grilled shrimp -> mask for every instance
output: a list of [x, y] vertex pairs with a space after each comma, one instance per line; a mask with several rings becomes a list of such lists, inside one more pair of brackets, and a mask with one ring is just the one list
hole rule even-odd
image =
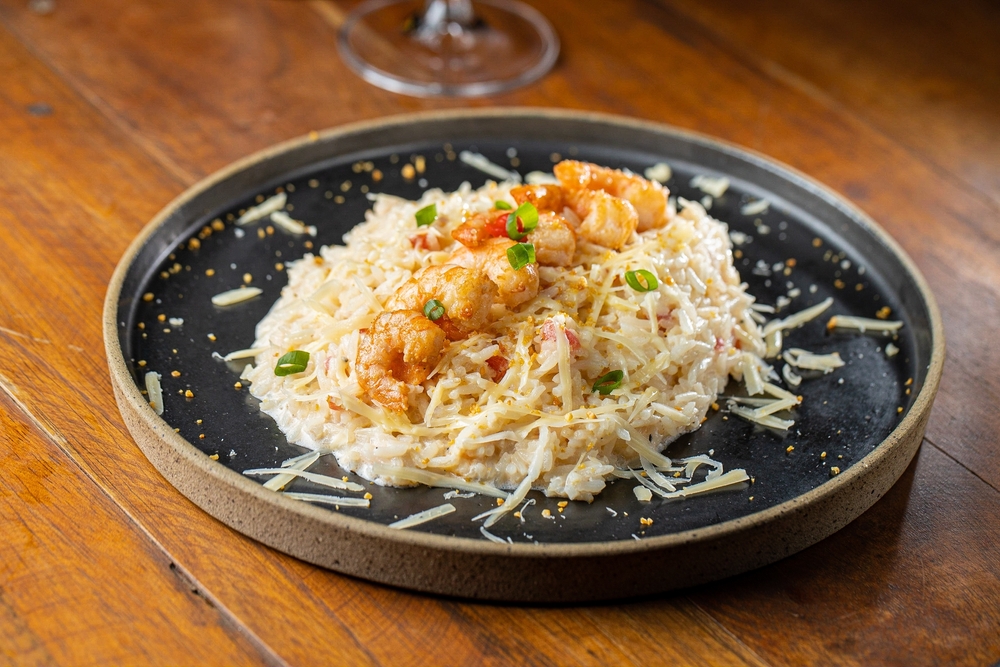
[[390, 410], [404, 412], [408, 406], [409, 385], [423, 382], [440, 359], [446, 342], [445, 332], [416, 310], [396, 310], [384, 312], [377, 317], [371, 327], [361, 335], [356, 362], [356, 374], [360, 386], [374, 402]]
[[561, 213], [565, 205], [563, 188], [558, 185], [542, 185], [527, 185], [517, 186], [511, 189], [510, 194], [518, 204], [530, 202], [540, 211], [549, 211]]
[[528, 234], [525, 240], [532, 243], [535, 248], [536, 258], [539, 264], [547, 266], [570, 266], [576, 249], [576, 234], [571, 226], [563, 216], [555, 213], [544, 211], [539, 214], [538, 226]]
[[471, 248], [459, 245], [447, 261], [464, 267], [482, 270], [497, 287], [499, 300], [510, 309], [538, 295], [539, 279], [537, 264], [530, 263], [518, 270], [513, 269], [505, 251], [516, 243], [507, 237], [490, 239], [481, 245]]
[[[638, 217], [634, 207], [627, 201], [599, 189], [590, 189], [572, 180], [568, 185], [535, 185], [519, 186], [512, 189], [511, 194], [518, 203], [530, 201], [541, 211], [550, 211], [561, 215], [567, 207], [583, 222], [575, 229], [579, 235], [590, 242], [619, 250], [628, 240], [637, 227]], [[544, 262], [539, 258], [540, 263], [557, 266], [565, 264]], [[565, 165], [570, 161], [564, 161], [555, 166]]]
[[[558, 203], [560, 207], [556, 213], [536, 206], [540, 212], [537, 227], [529, 232], [523, 240], [534, 245], [537, 263], [548, 266], [569, 266], [575, 251], [576, 243], [576, 235], [571, 225], [560, 213], [562, 209], [562, 198], [560, 194]], [[477, 248], [496, 238], [508, 238], [506, 226], [510, 211], [506, 210], [487, 214], [478, 214], [471, 217], [458, 227], [452, 231], [452, 237], [468, 248]], [[541, 186], [525, 186], [528, 188]]]
[[567, 190], [565, 194], [568, 205], [581, 220], [578, 230], [579, 235], [591, 242], [617, 250], [623, 247], [637, 228], [638, 217], [635, 209], [630, 202], [599, 190], [577, 189], [579, 190]]
[[639, 232], [662, 227], [667, 223], [667, 202], [669, 191], [660, 184], [637, 175], [584, 162], [566, 160], [554, 166], [554, 174], [564, 188], [571, 190], [585, 189], [590, 190], [601, 190], [611, 195], [625, 199], [632, 204], [638, 215], [637, 228]]
[[482, 245], [492, 238], [507, 236], [506, 227], [506, 222], [510, 212], [506, 210], [491, 211], [486, 214], [474, 214], [451, 232], [452, 238], [469, 248], [473, 248]]
[[446, 313], [434, 322], [442, 328], [449, 340], [461, 340], [474, 332], [483, 329], [487, 323], [491, 308], [497, 295], [497, 286], [477, 268], [470, 269], [451, 264], [445, 264], [425, 268], [419, 271], [408, 281], [401, 286], [386, 304], [386, 310], [412, 310], [421, 312], [428, 300], [437, 299], [444, 307]]

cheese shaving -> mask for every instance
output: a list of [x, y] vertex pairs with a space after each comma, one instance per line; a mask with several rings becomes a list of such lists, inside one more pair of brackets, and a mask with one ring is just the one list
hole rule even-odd
[[900, 321], [874, 319], [842, 315], [835, 315], [828, 320], [827, 328], [832, 329], [836, 328], [843, 329], [855, 329], [863, 333], [867, 331], [884, 332], [893, 332], [898, 331], [904, 323]]
[[158, 372], [148, 371], [144, 377], [144, 382], [149, 403], [152, 408], [157, 415], [162, 415], [164, 412], [164, 406], [160, 381], [161, 376]]
[[342, 497], [320, 494], [293, 492], [284, 492], [280, 495], [291, 499], [315, 503], [348, 507], [359, 507], [370, 508], [370, 501], [362, 498]]
[[217, 306], [228, 306], [248, 300], [261, 294], [263, 290], [256, 287], [247, 287], [245, 286], [214, 295], [211, 298], [212, 303]]
[[279, 211], [285, 207], [287, 200], [287, 195], [283, 192], [275, 195], [269, 198], [260, 204], [250, 208], [243, 213], [236, 221], [236, 225], [244, 225], [268, 216], [275, 211]]
[[417, 513], [396, 522], [387, 525], [388, 528], [400, 530], [414, 527], [428, 522], [457, 511], [455, 507], [450, 502], [442, 505]]

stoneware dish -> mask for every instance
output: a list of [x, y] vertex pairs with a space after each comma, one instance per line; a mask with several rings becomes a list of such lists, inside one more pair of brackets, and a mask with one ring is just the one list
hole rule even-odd
[[[942, 326], [932, 295], [910, 259], [878, 225], [839, 195], [788, 167], [729, 144], [665, 126], [605, 115], [534, 109], [497, 109], [412, 115], [341, 127], [275, 146], [220, 171], [185, 191], [150, 222], [124, 255], [109, 285], [104, 314], [105, 340], [111, 376], [122, 416], [140, 449], [172, 485], [211, 515], [248, 536], [306, 561], [365, 579], [427, 592], [489, 600], [571, 602], [647, 595], [714, 580], [769, 564], [816, 543], [851, 522], [887, 492], [908, 465], [921, 442], [944, 357]], [[847, 364], [833, 373], [807, 378], [797, 390], [804, 398], [787, 433], [760, 428], [728, 412], [724, 401], [698, 431], [671, 444], [666, 453], [676, 457], [710, 452], [728, 468], [745, 468], [754, 483], [688, 499], [640, 503], [633, 493], [634, 481], [615, 481], [591, 504], [575, 502], [564, 508], [537, 492], [522, 521], [509, 515], [490, 530], [508, 543], [487, 541], [471, 518], [493, 504], [493, 497], [454, 498], [457, 512], [409, 530], [389, 529], [388, 523], [443, 503], [443, 489], [377, 487], [339, 468], [333, 456], [324, 456], [309, 470], [363, 483], [373, 496], [370, 509], [311, 505], [262, 488], [264, 478], [243, 476], [242, 470], [276, 465], [305, 451], [289, 444], [245, 388], [236, 388], [243, 362], [226, 364], [215, 356], [252, 345], [255, 325], [275, 302], [286, 279], [283, 265], [333, 242], [365, 217], [370, 193], [383, 192], [414, 199], [430, 186], [454, 191], [464, 180], [477, 187], [491, 177], [461, 161], [464, 150], [481, 153], [498, 165], [522, 173], [548, 170], [565, 156], [640, 172], [662, 161], [673, 169], [667, 185], [675, 195], [701, 201], [706, 194], [690, 184], [694, 175], [727, 176], [731, 185], [721, 197], [705, 199], [713, 215], [730, 225], [737, 268], [759, 302], [774, 305], [791, 297], [781, 313], [793, 313], [832, 295], [836, 303], [824, 316], [787, 335], [785, 345], [840, 354]], [[293, 217], [317, 228], [317, 237], [291, 235], [265, 221], [237, 228], [232, 221], [243, 210], [280, 189], [287, 193]], [[880, 312], [905, 323], [896, 336], [826, 331], [829, 314], [872, 316]], [[220, 309], [209, 297], [241, 285], [247, 273], [264, 292], [252, 300]], [[163, 377], [165, 412], [158, 417], [143, 394], [144, 374], [152, 369]], [[770, 205], [758, 214], [746, 214], [746, 205], [765, 197]], [[285, 490], [320, 491], [309, 482], [297, 480]]]

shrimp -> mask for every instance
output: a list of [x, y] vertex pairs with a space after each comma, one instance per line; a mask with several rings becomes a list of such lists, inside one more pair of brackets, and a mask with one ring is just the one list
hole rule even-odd
[[564, 217], [555, 213], [545, 211], [540, 213], [537, 227], [528, 234], [525, 240], [534, 244], [537, 262], [545, 266], [571, 266], [576, 247], [576, 234], [572, 227]]
[[446, 341], [445, 332], [416, 310], [396, 310], [381, 313], [367, 331], [361, 333], [355, 368], [359, 385], [374, 402], [387, 409], [404, 413], [408, 405], [409, 385], [422, 383], [441, 358]]
[[[535, 185], [519, 186], [512, 189], [511, 194], [519, 204], [529, 200], [541, 211], [550, 211], [567, 220], [562, 214], [567, 207], [581, 222], [576, 230], [585, 240], [614, 249], [621, 249], [638, 226], [638, 214], [629, 202], [599, 188], [589, 188], [591, 181], [588, 163], [564, 161], [556, 165], [557, 169], [565, 165], [581, 165], [587, 169], [561, 169], [565, 178], [563, 185]], [[543, 262], [539, 257], [540, 263], [557, 266], [567, 264]]]
[[660, 184], [630, 173], [579, 161], [565, 160], [554, 166], [554, 175], [567, 190], [601, 190], [609, 194], [626, 200], [634, 206], [638, 216], [637, 228], [640, 232], [665, 226], [667, 222], [667, 203], [669, 191]]
[[638, 217], [635, 208], [628, 201], [611, 195], [601, 190], [578, 189], [566, 191], [566, 198], [570, 208], [581, 220], [578, 230], [580, 236], [589, 241], [618, 251], [624, 246], [637, 228]]
[[537, 296], [539, 285], [539, 276], [536, 264], [530, 263], [518, 270], [513, 269], [505, 252], [516, 243], [510, 239], [504, 237], [490, 239], [481, 245], [473, 248], [458, 246], [448, 261], [463, 267], [481, 269], [498, 288], [498, 299], [509, 308], [513, 308]]
[[386, 310], [409, 310], [422, 311], [428, 300], [437, 299], [444, 307], [446, 313], [434, 322], [442, 328], [449, 340], [460, 340], [481, 329], [487, 324], [491, 308], [497, 296], [497, 286], [477, 268], [470, 269], [451, 264], [445, 264], [428, 267], [421, 270], [399, 288], [386, 304]]
[[[540, 209], [538, 226], [529, 232], [524, 240], [533, 244], [538, 263], [547, 266], [570, 266], [576, 245], [575, 231], [563, 216], [545, 209]], [[452, 231], [452, 237], [468, 248], [477, 248], [496, 238], [509, 238], [506, 227], [510, 211], [503, 210], [486, 214], [476, 214]], [[562, 211], [562, 199], [560, 194], [558, 203]]]
[[510, 194], [519, 205], [529, 201], [540, 211], [551, 211], [557, 213], [561, 213], [565, 206], [563, 187], [556, 185], [521, 185], [511, 189]]
[[506, 222], [511, 211], [503, 210], [490, 212], [486, 214], [475, 214], [456, 228], [451, 232], [452, 238], [469, 248], [473, 248], [482, 245], [492, 238], [507, 236]]

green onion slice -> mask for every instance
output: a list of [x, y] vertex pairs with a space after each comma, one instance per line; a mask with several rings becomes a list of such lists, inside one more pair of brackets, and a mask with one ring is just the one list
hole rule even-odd
[[535, 250], [533, 244], [529, 243], [518, 243], [506, 250], [509, 263], [514, 270], [519, 270], [527, 265], [536, 261]]
[[607, 395], [621, 386], [624, 375], [623, 370], [615, 370], [606, 374], [597, 380], [592, 387], [592, 391], [600, 393], [602, 395]]
[[504, 201], [498, 200], [495, 203], [495, 208], [498, 210], [510, 210], [513, 208], [510, 204]]
[[445, 313], [445, 308], [441, 301], [435, 299], [431, 299], [424, 304], [423, 313], [428, 319], [435, 321], [441, 318]]
[[513, 240], [519, 240], [531, 231], [537, 227], [539, 219], [538, 211], [534, 205], [529, 202], [524, 202], [515, 210], [508, 217], [506, 228], [509, 237]]
[[642, 269], [634, 271], [626, 271], [625, 278], [629, 286], [639, 292], [647, 292], [655, 290], [658, 286], [658, 281], [655, 275], [647, 270]]
[[298, 350], [292, 350], [279, 358], [275, 367], [274, 372], [276, 376], [284, 376], [304, 372], [311, 356], [308, 352]]
[[436, 204], [431, 204], [417, 211], [415, 215], [417, 226], [419, 227], [431, 225], [437, 219], [437, 213]]

